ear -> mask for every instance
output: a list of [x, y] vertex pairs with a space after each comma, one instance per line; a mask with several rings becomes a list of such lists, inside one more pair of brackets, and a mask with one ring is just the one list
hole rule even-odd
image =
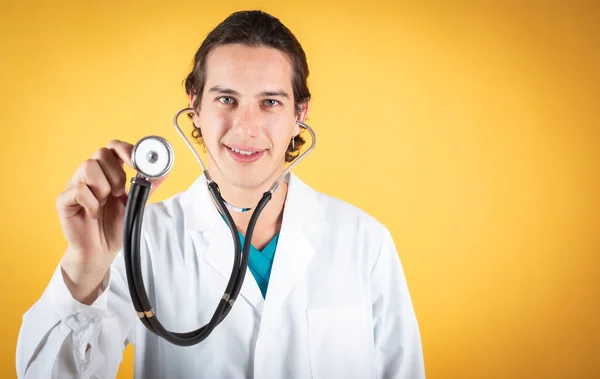
[[[189, 95], [188, 93], [189, 102], [188, 106], [193, 109], [196, 110], [194, 105], [197, 100], [198, 96], [196, 94], [192, 93], [190, 93]], [[199, 107], [199, 104], [198, 105]]]
[[189, 100], [189, 102], [188, 107], [193, 109], [194, 109], [192, 119], [195, 127], [198, 127], [198, 114], [196, 110], [194, 108], [194, 104], [196, 100], [197, 96], [195, 94], [192, 93], [188, 94]]
[[[299, 104], [299, 106], [300, 110], [297, 112], [296, 116], [296, 120], [298, 120], [304, 123], [308, 115], [308, 113], [310, 102], [308, 99], [307, 101]], [[300, 130], [300, 126], [296, 123], [295, 122], [294, 132], [294, 136], [299, 134]]]

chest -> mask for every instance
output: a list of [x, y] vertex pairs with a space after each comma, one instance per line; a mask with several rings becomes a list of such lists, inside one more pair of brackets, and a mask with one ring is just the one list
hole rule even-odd
[[[251, 273], [247, 270], [240, 294], [229, 314], [205, 341], [198, 345], [187, 348], [178, 347], [154, 336], [140, 325], [137, 329], [140, 336], [141, 345], [136, 347], [136, 355], [145, 356], [140, 361], [148, 362], [156, 358], [162, 365], [139, 367], [139, 373], [149, 373], [145, 378], [161, 377], [293, 378], [370, 377], [373, 362], [368, 358], [372, 353], [373, 327], [370, 302], [368, 265], [359, 250], [364, 248], [343, 238], [321, 238], [318, 244], [310, 241], [302, 235], [292, 230], [281, 234], [275, 254], [268, 291], [264, 299]], [[168, 238], [148, 244], [151, 270], [145, 273], [148, 278], [149, 293], [157, 314], [164, 326], [173, 331], [185, 332], [197, 329], [208, 322], [222, 296], [230, 276], [233, 263], [233, 241], [227, 233], [213, 234], [189, 233], [181, 235], [170, 233]]]

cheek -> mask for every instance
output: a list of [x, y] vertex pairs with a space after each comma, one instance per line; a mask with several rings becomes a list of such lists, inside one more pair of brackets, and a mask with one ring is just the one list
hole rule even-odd
[[224, 112], [220, 112], [213, 110], [208, 110], [200, 113], [199, 122], [198, 126], [201, 126], [202, 134], [206, 143], [211, 145], [219, 143], [231, 124], [230, 117]]
[[294, 131], [293, 122], [289, 117], [285, 117], [275, 123], [273, 128], [269, 128], [271, 134], [271, 138], [274, 142], [277, 141], [281, 146], [282, 144], [282, 149], [286, 149], [291, 140]]

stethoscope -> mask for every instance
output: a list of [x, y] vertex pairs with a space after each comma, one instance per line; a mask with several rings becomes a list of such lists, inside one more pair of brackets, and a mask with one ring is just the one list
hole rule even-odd
[[[164, 138], [157, 136], [147, 136], [137, 142], [132, 151], [132, 162], [137, 174], [132, 180], [126, 207], [124, 222], [124, 241], [123, 252], [127, 276], [127, 281], [133, 305], [143, 325], [152, 332], [172, 343], [181, 346], [191, 346], [203, 341], [223, 320], [232, 308], [241, 288], [245, 277], [253, 232], [259, 215], [270, 200], [281, 182], [295, 165], [314, 149], [316, 142], [316, 135], [310, 126], [298, 120], [295, 122], [311, 134], [311, 145], [307, 150], [291, 162], [254, 208], [238, 208], [228, 203], [221, 197], [218, 185], [211, 178], [202, 160], [178, 124], [178, 120], [181, 114], [194, 112], [193, 108], [184, 108], [174, 115], [173, 124], [178, 132], [197, 159], [206, 179], [209, 191], [215, 203], [230, 229], [234, 244], [234, 260], [231, 275], [221, 299], [212, 317], [208, 323], [196, 330], [182, 333], [169, 331], [161, 324], [150, 303], [144, 285], [140, 260], [140, 251], [143, 214], [152, 184], [151, 180], [164, 176], [171, 170], [174, 160], [174, 153], [172, 147]], [[237, 228], [229, 211], [246, 212], [254, 209], [247, 228], [243, 250]]]

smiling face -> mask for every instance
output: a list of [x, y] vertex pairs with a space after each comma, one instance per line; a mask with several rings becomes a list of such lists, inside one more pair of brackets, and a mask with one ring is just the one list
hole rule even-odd
[[208, 160], [209, 172], [215, 181], [225, 181], [237, 187], [254, 188], [273, 182], [284, 170], [285, 154], [292, 137], [299, 133], [299, 126], [295, 123], [296, 119], [304, 120], [308, 103], [300, 113], [296, 113], [292, 85], [293, 70], [289, 59], [281, 50], [267, 47], [252, 47], [240, 44], [227, 44], [215, 48], [208, 56], [206, 64], [206, 79], [199, 108], [194, 116], [195, 123], [201, 130], [203, 140], [209, 156]]

